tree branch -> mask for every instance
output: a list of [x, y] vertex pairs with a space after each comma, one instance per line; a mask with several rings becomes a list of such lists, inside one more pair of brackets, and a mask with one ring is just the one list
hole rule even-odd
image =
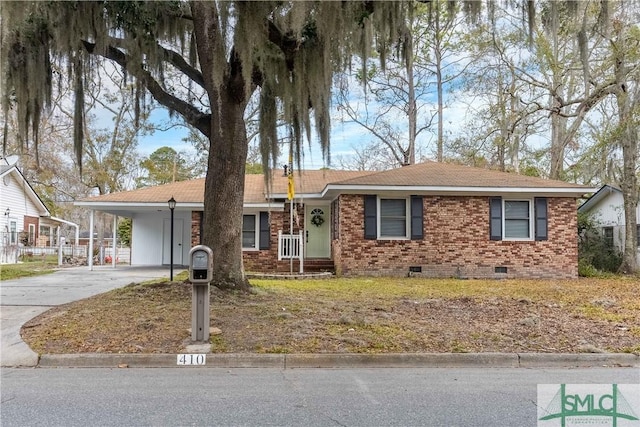
[[130, 58], [123, 52], [111, 46], [103, 53], [96, 52], [94, 43], [82, 41], [84, 47], [89, 54], [98, 55], [113, 61], [125, 69], [143, 83], [143, 84], [157, 102], [173, 111], [177, 112], [191, 125], [208, 137], [211, 135], [210, 120], [210, 114], [205, 114], [190, 104], [167, 92], [160, 85], [153, 77], [149, 71], [145, 70], [141, 64], [132, 62]]
[[285, 60], [288, 70], [292, 71], [294, 66], [294, 57], [302, 42], [296, 39], [283, 34], [273, 21], [269, 20], [268, 23], [268, 35], [269, 41], [279, 47], [285, 56]]
[[201, 72], [192, 66], [185, 60], [183, 56], [172, 50], [165, 48], [158, 44], [157, 43], [157, 47], [163, 54], [164, 59], [175, 67], [184, 74], [195, 83], [204, 89], [204, 80]]

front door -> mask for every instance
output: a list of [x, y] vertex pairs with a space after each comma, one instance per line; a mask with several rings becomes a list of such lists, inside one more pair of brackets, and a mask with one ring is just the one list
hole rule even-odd
[[[174, 219], [174, 239], [173, 265], [183, 265], [183, 249], [182, 245], [183, 233], [183, 219]], [[165, 218], [163, 225], [163, 265], [171, 265], [170, 239], [171, 225], [171, 220]]]
[[330, 230], [331, 226], [330, 207], [326, 206], [313, 205], [305, 204], [305, 258], [330, 258], [331, 252]]

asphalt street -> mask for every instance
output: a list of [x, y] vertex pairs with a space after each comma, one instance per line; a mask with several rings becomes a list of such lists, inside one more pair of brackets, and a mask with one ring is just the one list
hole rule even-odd
[[[160, 426], [191, 425], [224, 426], [414, 426], [535, 426], [539, 416], [538, 384], [640, 384], [640, 372], [633, 368], [529, 369], [516, 368], [306, 369], [276, 369], [270, 368], [228, 369], [184, 367], [180, 368], [108, 369], [101, 368], [47, 369], [27, 369], [1, 368], [2, 391], [1, 418], [3, 427], [32, 425], [45, 426]], [[640, 414], [640, 392], [626, 394], [625, 398], [636, 414]]]
[[129, 266], [105, 267], [99, 266], [91, 270], [87, 267], [64, 268], [50, 274], [0, 282], [0, 328], [1, 332], [0, 351], [0, 366], [37, 366], [38, 356], [20, 338], [20, 329], [24, 323], [55, 306], [82, 299], [133, 283], [137, 283], [156, 278], [169, 278], [169, 269], [160, 267], [135, 267]]

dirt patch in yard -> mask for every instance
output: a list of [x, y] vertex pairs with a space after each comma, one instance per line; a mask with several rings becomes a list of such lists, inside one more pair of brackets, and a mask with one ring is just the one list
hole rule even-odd
[[[211, 299], [212, 352], [221, 353], [337, 353], [436, 352], [640, 352], [640, 282], [637, 278], [585, 279], [569, 281], [496, 281], [357, 278], [353, 279], [302, 280], [255, 280], [252, 294], [216, 291], [212, 286]], [[191, 306], [191, 285], [182, 282], [133, 285], [88, 299], [54, 308], [29, 322], [21, 329], [24, 340], [38, 353], [181, 353], [190, 340]]]

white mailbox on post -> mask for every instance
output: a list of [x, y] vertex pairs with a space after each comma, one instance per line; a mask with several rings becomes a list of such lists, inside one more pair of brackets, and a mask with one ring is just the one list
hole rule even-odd
[[190, 251], [189, 274], [189, 281], [193, 284], [207, 284], [211, 282], [212, 278], [213, 262], [212, 260], [213, 256], [212, 251], [209, 247], [202, 245], [194, 246]]
[[189, 260], [189, 280], [192, 284], [192, 341], [201, 342], [208, 342], [210, 334], [209, 319], [210, 306], [209, 301], [210, 297], [209, 286], [212, 280], [213, 268], [213, 255], [212, 251], [209, 247], [202, 245], [194, 246], [190, 251]]

